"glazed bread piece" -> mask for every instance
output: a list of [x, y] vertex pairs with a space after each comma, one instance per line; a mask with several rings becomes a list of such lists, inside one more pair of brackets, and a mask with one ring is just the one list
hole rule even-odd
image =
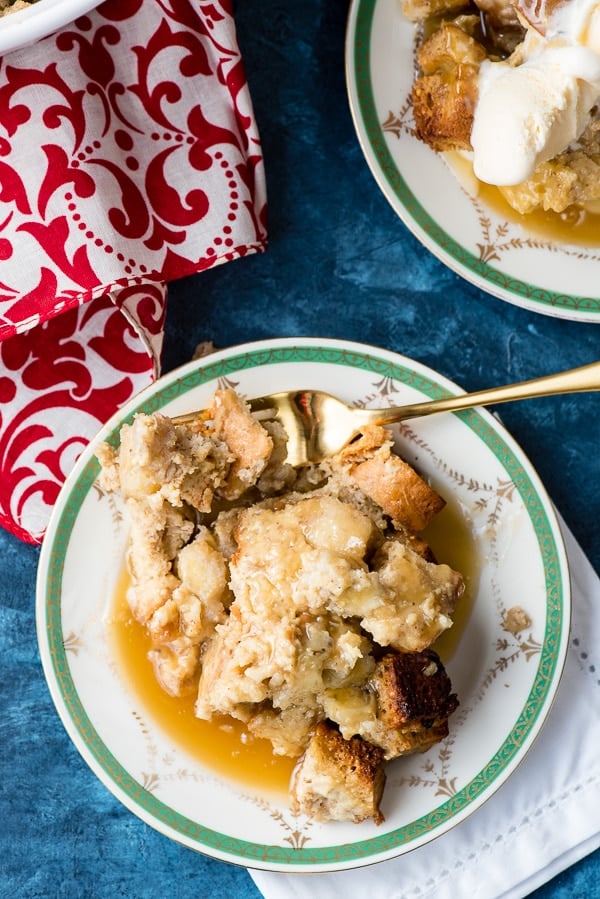
[[303, 755], [295, 767], [290, 784], [293, 810], [318, 821], [351, 821], [358, 824], [371, 818], [378, 825], [384, 820], [380, 807], [385, 781], [382, 750], [355, 736], [345, 740], [333, 724], [323, 721], [318, 724]]
[[136, 415], [132, 424], [121, 427], [119, 450], [105, 443], [98, 448], [97, 455], [102, 466], [100, 483], [107, 490], [119, 490], [126, 499], [142, 500], [157, 495], [176, 508], [187, 504], [201, 512], [211, 512], [214, 497], [234, 499], [257, 482], [268, 464], [273, 447], [273, 439], [251, 415], [248, 406], [232, 389], [216, 391], [210, 408], [205, 415], [187, 424], [176, 424], [162, 413]]
[[338, 608], [346, 596], [374, 597], [379, 585], [363, 563], [375, 528], [369, 518], [358, 510], [332, 496], [298, 496], [276, 508], [254, 506], [240, 511], [235, 532], [236, 549], [229, 563], [230, 585], [234, 598], [226, 622], [217, 628], [204, 657], [195, 712], [202, 719], [225, 713], [248, 722], [250, 730], [260, 736], [268, 736], [278, 754], [297, 755], [304, 749], [312, 728], [322, 715], [320, 697], [326, 681], [338, 684], [363, 680], [375, 665], [371, 657], [371, 643], [354, 614], [343, 615]]
[[417, 22], [436, 16], [446, 15], [463, 8], [465, 4], [465, 0], [402, 0], [402, 11], [406, 18], [412, 21]]
[[135, 619], [145, 626], [153, 643], [149, 655], [157, 680], [166, 692], [175, 696], [197, 691], [201, 648], [218, 623], [223, 623], [231, 597], [227, 584], [228, 569], [210, 529], [196, 524], [196, 516], [210, 513], [215, 499], [236, 497], [256, 483], [267, 467], [274, 443], [270, 436], [251, 416], [246, 404], [231, 390], [217, 391], [207, 415], [187, 425], [177, 425], [162, 413], [136, 415], [131, 425], [122, 426], [118, 450], [105, 442], [96, 451], [102, 467], [99, 483], [107, 492], [120, 492], [127, 504], [131, 528], [127, 560], [130, 577], [127, 599]]
[[443, 632], [451, 627], [456, 606], [464, 590], [464, 582], [462, 576], [445, 563], [432, 562], [412, 548], [412, 543], [405, 541], [403, 537], [397, 536], [386, 540], [374, 555], [371, 565], [385, 594], [391, 598], [391, 603], [374, 604], [363, 616], [362, 625], [374, 638], [379, 645], [388, 646], [403, 652], [417, 652], [430, 646]]
[[247, 490], [255, 484], [263, 473], [271, 455], [274, 444], [272, 439], [260, 423], [253, 418], [248, 407], [232, 389], [216, 391], [210, 410], [210, 416], [214, 430], [214, 438], [222, 441], [229, 449], [233, 458], [225, 483], [220, 486], [220, 495], [229, 500], [237, 499]]
[[445, 506], [445, 501], [410, 465], [393, 452], [393, 441], [388, 430], [373, 424], [367, 427], [359, 438], [351, 443], [327, 463], [335, 484], [341, 475], [343, 482], [355, 485], [391, 520], [394, 528], [408, 534], [419, 534]]
[[416, 653], [387, 653], [378, 663], [369, 683], [377, 695], [377, 725], [368, 736], [384, 750], [387, 759], [425, 751], [448, 736], [448, 720], [459, 705], [456, 694], [452, 692], [451, 682], [439, 657], [432, 649]]
[[600, 120], [593, 120], [580, 137], [577, 143], [552, 159], [539, 165], [531, 177], [520, 184], [510, 187], [500, 187], [500, 192], [514, 209], [521, 214], [528, 214], [538, 209], [562, 213], [571, 206], [584, 206], [597, 203], [600, 198]]
[[420, 73], [413, 84], [412, 98], [416, 132], [417, 136], [436, 151], [461, 150], [470, 150], [474, 110], [478, 99], [478, 78], [480, 65], [486, 58], [485, 48], [466, 31], [463, 23], [443, 23], [419, 48], [417, 57]]
[[36, 0], [0, 0], [0, 17], [23, 10], [32, 5], [32, 2], [36, 2]]
[[338, 724], [341, 733], [346, 739], [357, 735], [382, 749], [386, 760], [425, 751], [448, 736], [448, 719], [458, 706], [458, 700], [452, 689], [451, 682], [439, 657], [432, 649], [416, 653], [386, 652], [377, 662], [373, 672], [363, 685], [328, 691], [324, 703], [325, 714]]
[[[372, 819], [378, 824], [383, 821], [380, 805], [385, 779], [383, 761], [415, 753], [421, 753], [448, 736], [448, 718], [459, 705], [443, 665], [435, 652], [429, 650], [419, 653], [386, 653], [378, 662], [365, 687], [338, 691], [338, 697], [326, 705], [326, 713], [331, 713], [338, 725], [327, 719], [317, 725], [306, 750], [295, 768], [290, 785], [293, 808], [317, 820], [351, 820], [355, 822]], [[352, 715], [344, 714], [344, 692], [349, 701], [345, 709], [352, 708]]]
[[[418, 22], [429, 20], [447, 21], [453, 19], [463, 19], [476, 8], [486, 13], [487, 19], [496, 27], [514, 26], [518, 21], [516, 8], [517, 4], [523, 10], [527, 5], [539, 7], [539, 0], [511, 0], [476, 0], [471, 4], [466, 0], [402, 0], [402, 10], [405, 17], [411, 21]], [[541, 0], [546, 4], [557, 4], [561, 0]]]

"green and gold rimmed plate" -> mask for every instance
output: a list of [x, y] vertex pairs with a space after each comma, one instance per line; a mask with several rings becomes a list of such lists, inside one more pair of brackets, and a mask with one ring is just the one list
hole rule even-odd
[[[367, 162], [383, 194], [404, 223], [429, 251], [463, 278], [492, 295], [532, 311], [574, 320], [600, 323], [600, 295], [597, 272], [600, 259], [600, 246], [579, 245], [551, 236], [538, 235], [461, 185], [470, 183], [465, 177], [457, 178], [443, 158], [413, 136], [414, 122], [410, 97], [415, 69], [415, 29], [402, 13], [402, 0], [352, 0], [348, 21], [346, 47], [346, 75], [350, 105], [359, 142]], [[573, 227], [564, 227], [565, 234], [574, 235]]]
[[469, 815], [502, 786], [528, 750], [547, 716], [559, 681], [567, 647], [570, 616], [569, 580], [564, 547], [552, 506], [530, 462], [493, 415], [478, 409], [406, 422], [395, 431], [398, 451], [440, 491], [448, 504], [427, 536], [438, 557], [463, 571], [468, 585], [453, 627], [437, 644], [461, 704], [450, 720], [450, 737], [427, 752], [389, 763], [380, 824], [317, 823], [292, 813], [280, 773], [251, 756], [253, 747], [233, 732], [196, 731], [193, 716], [178, 725], [147, 687], [154, 681], [142, 649], [120, 620], [128, 525], [123, 504], [100, 488], [94, 450], [100, 440], [117, 444], [120, 426], [139, 411], [175, 414], [205, 406], [218, 386], [230, 385], [246, 397], [284, 389], [324, 388], [356, 404], [384, 405], [453, 394], [461, 390], [437, 373], [403, 356], [360, 344], [318, 339], [288, 339], [253, 343], [214, 353], [164, 376], [114, 417], [80, 458], [61, 492], [42, 549], [38, 578], [37, 619], [39, 645], [48, 685], [65, 728], [91, 769], [125, 806], [167, 837], [219, 859], [261, 869], [294, 872], [324, 872], [362, 866], [399, 855], [440, 836]]

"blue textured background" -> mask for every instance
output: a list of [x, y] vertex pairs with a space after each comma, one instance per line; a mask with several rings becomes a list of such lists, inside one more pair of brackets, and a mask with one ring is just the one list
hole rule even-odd
[[[270, 248], [265, 255], [242, 260], [171, 286], [164, 358], [164, 371], [190, 359], [198, 341], [212, 340], [218, 348], [248, 340], [280, 336], [310, 335], [357, 339], [401, 352], [430, 365], [469, 390], [583, 364], [600, 357], [600, 326], [558, 320], [503, 303], [466, 284], [425, 251], [405, 229], [378, 190], [359, 149], [347, 104], [343, 51], [347, 4], [344, 0], [238, 0], [236, 11], [239, 36], [262, 138], [268, 179]], [[0, 531], [1, 582], [0, 587], [0, 897], [156, 897], [249, 899], [259, 895], [246, 871], [207, 859], [167, 840], [129, 813], [94, 777], [68, 739], [56, 715], [42, 675], [34, 627], [34, 588], [38, 551]], [[595, 566], [600, 571], [600, 420], [597, 394], [535, 400], [503, 407], [502, 418], [537, 468], [555, 502]], [[535, 899], [567, 899], [600, 896], [600, 853], [595, 853], [538, 891]]]

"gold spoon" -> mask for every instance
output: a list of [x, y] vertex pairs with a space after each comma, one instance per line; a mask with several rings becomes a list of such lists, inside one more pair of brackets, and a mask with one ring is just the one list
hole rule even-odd
[[[380, 409], [351, 407], [334, 396], [318, 390], [302, 390], [286, 391], [248, 400], [251, 411], [260, 420], [278, 420], [288, 434], [287, 461], [293, 465], [315, 463], [338, 452], [369, 424], [386, 425], [417, 417], [537, 397], [600, 390], [600, 360], [588, 365], [522, 382], [433, 400]], [[174, 417], [175, 424], [191, 422], [199, 416], [199, 411]]]

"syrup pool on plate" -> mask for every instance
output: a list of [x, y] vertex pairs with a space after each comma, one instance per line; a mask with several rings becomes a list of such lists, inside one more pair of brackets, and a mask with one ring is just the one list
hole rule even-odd
[[520, 225], [528, 232], [554, 242], [589, 247], [600, 247], [600, 212], [587, 208], [573, 206], [561, 213], [539, 209], [527, 214], [520, 214], [506, 201], [498, 187], [480, 182], [474, 175], [471, 162], [459, 153], [450, 151], [444, 154], [451, 171], [469, 194], [477, 199], [503, 219]]
[[[147, 657], [150, 641], [143, 626], [133, 619], [126, 598], [128, 575], [124, 570], [111, 603], [108, 624], [119, 667], [139, 703], [142, 716], [158, 726], [182, 750], [216, 774], [254, 791], [287, 794], [290, 777], [297, 759], [274, 755], [269, 741], [250, 735], [240, 721], [224, 716], [209, 722], [196, 718], [194, 714], [195, 695], [176, 698], [165, 693], [156, 681], [151, 663]], [[423, 536], [430, 544], [438, 561], [447, 563], [465, 576], [466, 589], [458, 604], [452, 627], [435, 642], [434, 647], [451, 674], [451, 662], [475, 600], [478, 578], [478, 564], [474, 541], [464, 516], [451, 500], [429, 526]]]
[[296, 760], [274, 755], [269, 741], [249, 735], [240, 721], [225, 716], [208, 722], [194, 716], [195, 694], [182, 697], [169, 696], [159, 685], [147, 655], [151, 645], [144, 627], [132, 617], [126, 598], [129, 577], [124, 570], [112, 603], [108, 623], [117, 660], [127, 682], [140, 704], [142, 717], [156, 725], [179, 747], [199, 762], [219, 775], [246, 786], [264, 791], [287, 793], [288, 783]]

